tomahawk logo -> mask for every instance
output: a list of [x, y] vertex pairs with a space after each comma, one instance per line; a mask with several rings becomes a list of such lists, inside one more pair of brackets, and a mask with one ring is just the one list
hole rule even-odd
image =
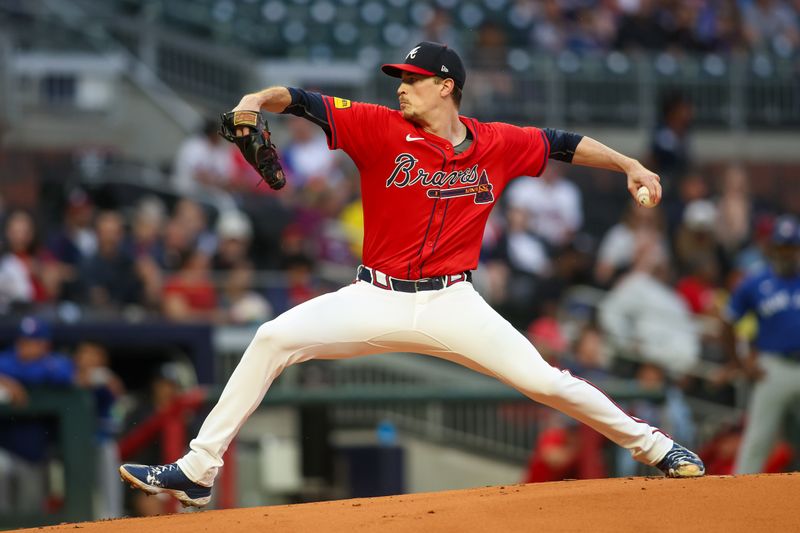
[[410, 59], [415, 59], [416, 55], [420, 48], [420, 46], [418, 46], [414, 48], [407, 54], [406, 59], [412, 58]]
[[387, 189], [392, 186], [403, 188], [419, 184], [426, 188], [426, 197], [434, 199], [446, 199], [473, 195], [475, 204], [486, 204], [494, 202], [493, 187], [485, 170], [479, 170], [477, 165], [468, 168], [447, 172], [442, 170], [430, 172], [422, 168], [417, 168], [418, 160], [408, 153], [402, 153], [395, 158], [396, 166], [386, 182]]
[[487, 174], [484, 169], [481, 174], [477, 185], [446, 189], [429, 189], [425, 192], [429, 198], [439, 198], [443, 199], [474, 195], [474, 202], [477, 204], [484, 204], [493, 202], [494, 198], [492, 191], [493, 185], [489, 183]]

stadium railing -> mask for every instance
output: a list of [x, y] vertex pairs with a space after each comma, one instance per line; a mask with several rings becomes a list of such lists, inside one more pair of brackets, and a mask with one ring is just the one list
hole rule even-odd
[[60, 486], [49, 487], [63, 499], [52, 513], [41, 512], [33, 514], [0, 514], [0, 529], [71, 522], [91, 519], [94, 488], [95, 456], [93, 452], [95, 429], [93, 400], [91, 394], [85, 390], [40, 387], [28, 391], [29, 402], [24, 406], [0, 405], [0, 418], [13, 422], [22, 419], [55, 419], [57, 429], [57, 451], [52, 461], [63, 468]]

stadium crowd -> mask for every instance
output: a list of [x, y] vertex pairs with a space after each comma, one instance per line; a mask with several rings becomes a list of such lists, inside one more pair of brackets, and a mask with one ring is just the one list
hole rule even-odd
[[[472, 67], [506, 64], [505, 52], [509, 49], [535, 51], [558, 55], [564, 51], [582, 55], [603, 54], [611, 51], [734, 54], [746, 51], [774, 54], [779, 57], [791, 57], [800, 48], [800, 32], [797, 15], [799, 7], [795, 0], [548, 0], [537, 2], [526, 0], [485, 0], [474, 2], [439, 0], [434, 2], [333, 0], [329, 2], [308, 2], [304, 0], [235, 3], [224, 0], [206, 0], [191, 4], [195, 11], [190, 22], [177, 1], [174, 6], [126, 0], [111, 3], [119, 13], [136, 16], [158, 14], [166, 25], [175, 25], [188, 32], [270, 57], [297, 55], [298, 51], [320, 59], [339, 57], [365, 59], [359, 55], [376, 46], [404, 49], [411, 43], [427, 40], [447, 43], [473, 58]], [[262, 33], [248, 31], [243, 22], [261, 21]]]
[[[745, 167], [731, 165], [718, 176], [705, 176], [692, 165], [688, 128], [692, 106], [681, 97], [668, 97], [658, 128], [654, 131], [647, 163], [664, 178], [665, 199], [658, 209], [639, 208], [627, 198], [621, 175], [581, 175], [584, 171], [552, 161], [541, 178], [521, 178], [512, 183], [488, 224], [475, 284], [489, 302], [522, 331], [558, 366], [574, 365], [581, 373], [610, 372], [626, 377], [679, 385], [677, 390], [732, 406], [735, 399], [728, 383], [736, 376], [724, 366], [700, 379], [680, 377], [706, 360], [722, 364], [727, 359], [715, 327], [727, 295], [743, 276], [763, 268], [772, 219], [791, 204], [791, 194], [771, 205], [751, 196]], [[171, 321], [222, 324], [258, 324], [347, 280], [318, 275], [321, 270], [351, 273], [359, 261], [362, 225], [356, 170], [341, 153], [328, 151], [323, 132], [305, 120], [287, 116], [282, 155], [289, 185], [278, 194], [261, 185], [233, 146], [219, 139], [212, 121], [182, 144], [172, 165], [171, 194], [142, 194], [128, 203], [112, 205], [86, 188], [64, 188], [61, 211], [44, 213], [18, 208], [14, 194], [5, 193], [2, 206], [3, 237], [0, 264], [0, 302], [7, 316], [35, 313], [64, 321], [120, 317], [130, 320], [161, 317]], [[583, 300], [574, 287], [594, 287], [598, 296]], [[594, 355], [582, 355], [589, 344]]]
[[[338, 266], [345, 273], [359, 264], [362, 223], [356, 170], [343, 154], [328, 150], [323, 132], [305, 120], [288, 116], [285, 124], [289, 137], [281, 149], [289, 185], [278, 194], [263, 186], [232, 145], [221, 140], [212, 121], [180, 146], [172, 166], [171, 193], [138, 194], [133, 202], [110, 204], [107, 198], [93, 198], [91, 188], [64, 187], [56, 213], [20, 208], [24, 203], [8, 188], [1, 207], [3, 233], [0, 268], [0, 306], [7, 312], [45, 312], [63, 319], [121, 316], [131, 319], [157, 315], [176, 321], [227, 324], [258, 324], [336, 285], [314, 274], [322, 267]], [[692, 331], [697, 316], [716, 317], [728, 292], [742, 276], [763, 266], [771, 219], [793, 205], [791, 194], [771, 205], [751, 197], [746, 169], [733, 164], [717, 176], [705, 176], [692, 165], [688, 131], [692, 106], [681, 98], [669, 97], [662, 120], [654, 132], [647, 163], [663, 176], [666, 198], [658, 209], [643, 209], [628, 200], [621, 176], [592, 173], [552, 161], [540, 179], [520, 178], [511, 184], [487, 226], [476, 284], [490, 303], [522, 330], [535, 318], [554, 317], [568, 308], [570, 287], [590, 286], [609, 291], [599, 308], [621, 316], [634, 311], [640, 317], [642, 338], [674, 360], [680, 352], [688, 367], [697, 357], [701, 336], [658, 338], [647, 324], [649, 314], [663, 324], [662, 308], [672, 309], [677, 331]], [[627, 325], [601, 314], [599, 323], [607, 334], [620, 339]]]
[[770, 53], [785, 57], [794, 54], [800, 45], [800, 22], [797, 16], [797, 3], [778, 0], [700, 0], [688, 2], [671, 0], [549, 0], [542, 2], [512, 2], [512, 8], [500, 10], [507, 18], [487, 16], [481, 23], [474, 41], [469, 41], [471, 33], [459, 31], [472, 20], [466, 9], [452, 11], [446, 5], [425, 16], [421, 30], [423, 37], [435, 40], [446, 39], [472, 48], [479, 58], [493, 60], [480, 54], [482, 49], [501, 49], [507, 46], [544, 51], [556, 54], [567, 51], [583, 55], [604, 54], [614, 50], [628, 52], [716, 53], [726, 55], [749, 50]]

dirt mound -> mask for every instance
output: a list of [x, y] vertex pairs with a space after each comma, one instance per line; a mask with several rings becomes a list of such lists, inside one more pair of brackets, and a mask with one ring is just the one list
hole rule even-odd
[[430, 532], [500, 531], [504, 533], [539, 531], [629, 531], [638, 533], [654, 531], [790, 531], [800, 527], [797, 503], [800, 492], [800, 473], [787, 474], [715, 477], [681, 480], [658, 478], [631, 478], [575, 481], [509, 486], [292, 505], [191, 513], [157, 517], [94, 522], [41, 528], [36, 531], [69, 531], [122, 533], [148, 531], [167, 531], [175, 533], [275, 531], [290, 532], [407, 532], [412, 530]]

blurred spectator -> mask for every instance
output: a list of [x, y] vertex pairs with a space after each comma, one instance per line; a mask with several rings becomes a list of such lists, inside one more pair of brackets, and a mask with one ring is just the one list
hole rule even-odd
[[186, 139], [178, 149], [173, 164], [173, 184], [180, 194], [211, 203], [218, 209], [227, 209], [235, 207], [234, 198], [227, 192], [231, 177], [233, 159], [231, 155], [232, 145], [223, 139], [218, 133], [219, 126], [216, 120], [207, 119], [198, 133]]
[[91, 199], [84, 190], [75, 189], [68, 194], [66, 207], [63, 218], [62, 225], [48, 239], [48, 250], [56, 259], [71, 266], [77, 266], [83, 258], [93, 255], [97, 248], [97, 239], [93, 225], [94, 207]]
[[164, 230], [163, 251], [163, 259], [165, 271], [173, 272], [177, 271], [180, 267], [186, 254], [190, 253], [193, 248], [193, 244], [189, 229], [178, 220], [171, 218], [166, 222]]
[[728, 424], [724, 426], [714, 435], [709, 439], [699, 453], [706, 466], [706, 471], [707, 475], [730, 475], [734, 474], [734, 466], [737, 452], [740, 445], [742, 428], [740, 426]]
[[90, 198], [84, 191], [77, 189], [70, 192], [67, 199], [67, 205], [63, 218], [62, 225], [48, 238], [47, 249], [50, 256], [56, 263], [60, 285], [59, 299], [66, 300], [74, 300], [79, 296], [78, 277], [80, 265], [86, 259], [94, 255], [97, 249], [97, 239], [93, 225], [94, 207]]
[[138, 203], [133, 217], [132, 233], [134, 255], [137, 259], [148, 258], [161, 267], [165, 266], [163, 237], [165, 225], [167, 221], [166, 210], [163, 202], [157, 196], [149, 196], [144, 198]]
[[[183, 198], [174, 206], [172, 218], [188, 231], [188, 238], [195, 248], [209, 255], [213, 254], [217, 244], [215, 235], [211, 230], [209, 225], [208, 214], [204, 208], [197, 202], [187, 198]], [[235, 210], [235, 208], [227, 208], [227, 210]]]
[[660, 175], [665, 198], [669, 200], [675, 195], [671, 184], [676, 178], [685, 175], [690, 168], [691, 164], [690, 142], [689, 131], [693, 118], [693, 108], [691, 102], [683, 95], [679, 93], [669, 93], [662, 99], [660, 120], [653, 134], [650, 151], [651, 170]]
[[644, 208], [630, 202], [622, 216], [621, 221], [609, 229], [602, 239], [599, 247], [595, 269], [595, 280], [602, 287], [607, 287], [622, 274], [632, 267], [635, 259], [637, 243], [644, 239], [656, 239], [666, 250], [666, 244], [661, 236], [663, 231], [663, 223], [660, 211], [656, 208]]
[[561, 366], [560, 361], [567, 349], [568, 343], [557, 320], [551, 316], [543, 316], [530, 323], [527, 329], [526, 334], [531, 343], [536, 347], [544, 360], [548, 362], [551, 366]]
[[347, 233], [353, 228], [347, 228], [340, 223], [340, 221], [334, 218], [327, 218], [323, 221], [321, 230], [319, 233], [319, 252], [318, 259], [322, 262], [326, 262], [338, 265], [353, 267], [357, 266], [360, 262], [360, 255], [354, 256], [352, 251], [351, 234]]
[[303, 255], [310, 257], [316, 257], [317, 251], [315, 244], [308, 236], [298, 224], [291, 224], [285, 228], [281, 235], [280, 248], [280, 256], [281, 268], [286, 262], [287, 258]]
[[32, 290], [32, 300], [37, 303], [44, 302], [50, 299], [47, 281], [51, 281], [55, 278], [47, 275], [47, 268], [37, 241], [37, 229], [34, 219], [30, 213], [22, 210], [17, 210], [9, 213], [5, 223], [5, 234], [7, 253], [12, 256], [16, 267], [23, 267], [30, 286]]
[[740, 3], [742, 7], [742, 19], [744, 23], [744, 34], [748, 43], [753, 49], [776, 53], [784, 57], [791, 55], [800, 45], [800, 34], [798, 16], [788, 3], [781, 0], [748, 0]]
[[210, 258], [200, 250], [192, 250], [185, 255], [181, 268], [165, 282], [163, 290], [163, 299], [162, 310], [165, 317], [171, 320], [183, 322], [214, 322], [217, 317], [217, 307], [218, 299], [216, 289], [211, 278], [210, 265]]
[[217, 221], [216, 232], [218, 243], [217, 249], [213, 259], [213, 270], [218, 271], [223, 271], [250, 265], [249, 252], [252, 234], [252, 226], [246, 215], [239, 211], [226, 211], [221, 213]]
[[708, 184], [701, 174], [695, 171], [692, 171], [676, 180], [672, 187], [677, 194], [672, 194], [669, 198], [662, 202], [666, 217], [668, 235], [672, 239], [676, 233], [678, 228], [683, 222], [685, 214], [685, 210], [688, 205], [699, 200], [707, 200], [709, 196], [709, 188]]
[[634, 1], [619, 2], [624, 12], [620, 19], [615, 43], [615, 47], [627, 51], [655, 51], [664, 49], [666, 42], [666, 38], [663, 27], [658, 23], [657, 0], [640, 0]]
[[664, 32], [666, 49], [673, 53], [678, 53], [686, 51], [697, 52], [702, 50], [702, 45], [698, 40], [695, 30], [697, 26], [698, 9], [696, 5], [691, 5], [683, 1], [666, 2], [660, 10], [659, 15]]
[[508, 226], [503, 238], [499, 244], [498, 251], [500, 255], [509, 265], [514, 273], [539, 277], [547, 277], [551, 272], [551, 266], [548, 252], [541, 239], [529, 231], [530, 224], [528, 210], [512, 207], [507, 210], [507, 218]]
[[701, 41], [705, 36], [710, 45], [709, 50], [721, 53], [743, 52], [746, 47], [746, 43], [743, 33], [743, 25], [737, 2], [727, 1], [714, 4], [709, 2], [708, 6], [714, 6], [704, 20], [706, 28], [712, 28], [710, 32], [700, 34]]
[[446, 43], [452, 48], [459, 52], [463, 51], [465, 43], [462, 40], [463, 33], [454, 26], [450, 10], [440, 6], [434, 8], [432, 15], [428, 17], [423, 25], [411, 34], [408, 40], [409, 45], [407, 48], [423, 41]]
[[[0, 404], [11, 404], [17, 406], [25, 406], [28, 401], [28, 395], [25, 388], [16, 380], [4, 374], [0, 373]], [[0, 496], [0, 508], [2, 508], [2, 503], [3, 499]], [[3, 472], [2, 467], [0, 467], [0, 472]]]
[[587, 326], [580, 333], [575, 341], [571, 357], [565, 361], [565, 366], [575, 375], [593, 382], [602, 382], [610, 376], [608, 369], [609, 357], [607, 345], [602, 333], [596, 326]]
[[539, 9], [531, 30], [531, 42], [535, 50], [555, 53], [564, 49], [567, 38], [565, 24], [566, 20], [562, 13], [558, 0], [546, 0], [538, 5]]
[[512, 207], [526, 210], [528, 217], [528, 230], [542, 238], [553, 248], [558, 249], [567, 244], [580, 228], [583, 220], [581, 194], [576, 185], [562, 176], [557, 165], [550, 164], [539, 178], [521, 178], [514, 181], [507, 192], [508, 203]]
[[724, 251], [717, 242], [715, 232], [717, 224], [717, 210], [714, 204], [708, 200], [695, 200], [685, 207], [682, 224], [678, 227], [675, 239], [675, 256], [679, 273], [683, 275], [697, 269], [699, 265], [708, 265], [704, 267], [716, 271], [716, 276], [727, 276], [729, 265]]
[[490, 256], [489, 263], [502, 263], [499, 268], [494, 269], [493, 274], [501, 276], [497, 281], [506, 285], [503, 300], [496, 303], [504, 316], [513, 324], [521, 328], [525, 326], [535, 312], [543, 289], [543, 283], [552, 273], [552, 265], [547, 249], [542, 240], [528, 231], [528, 211], [512, 207], [507, 210], [507, 227]]
[[328, 149], [327, 139], [323, 131], [313, 123], [303, 118], [290, 115], [287, 118], [287, 126], [290, 138], [281, 151], [284, 167], [288, 175], [287, 179], [293, 188], [302, 189], [311, 182], [318, 181], [330, 185], [334, 185], [343, 178], [342, 174], [337, 165], [338, 154], [334, 151]]
[[133, 242], [132, 246], [136, 272], [142, 283], [143, 291], [143, 302], [147, 307], [155, 309], [159, 308], [163, 282], [163, 269], [166, 265], [166, 261], [163, 237], [166, 218], [165, 208], [161, 200], [156, 197], [145, 197], [137, 206], [134, 216], [132, 231]]
[[566, 47], [570, 50], [579, 54], [595, 54], [607, 50], [610, 42], [614, 37], [613, 29], [613, 19], [603, 3], [599, 1], [597, 6], [580, 8], [574, 13], [574, 20], [569, 29], [566, 39]]
[[265, 322], [273, 317], [272, 307], [265, 297], [252, 289], [254, 278], [254, 273], [251, 267], [244, 264], [239, 264], [228, 271], [223, 282], [222, 305], [225, 322], [234, 324], [255, 325]]
[[718, 214], [716, 222], [715, 233], [717, 242], [721, 245], [728, 257], [733, 257], [746, 243], [750, 235], [752, 212], [753, 206], [749, 191], [748, 177], [743, 168], [737, 165], [731, 165], [725, 171], [722, 181], [722, 187], [717, 202], [717, 210]]
[[504, 28], [492, 21], [487, 21], [480, 26], [470, 54], [472, 60], [470, 89], [464, 97], [464, 106], [473, 109], [480, 109], [481, 103], [488, 101], [500, 101], [511, 97], [514, 91], [514, 79], [507, 69], [509, 49], [508, 51], [507, 34]]
[[[0, 500], [10, 495], [16, 512], [42, 512], [47, 489], [46, 462], [50, 445], [56, 432], [50, 421], [39, 419], [2, 419], [0, 423], [0, 447], [12, 456], [11, 471], [0, 474]], [[21, 320], [16, 341], [12, 348], [0, 353], [0, 374], [7, 389], [13, 392], [18, 403], [23, 403], [28, 396], [21, 391], [23, 387], [48, 385], [55, 386], [68, 386], [73, 383], [74, 369], [72, 362], [64, 355], [51, 351], [51, 326], [41, 319], [29, 316]], [[13, 484], [17, 488], [12, 495], [9, 484]], [[10, 503], [0, 501], [0, 505]]]
[[676, 290], [683, 298], [693, 313], [711, 316], [718, 316], [717, 293], [719, 286], [719, 270], [716, 262], [711, 256], [700, 256], [689, 265], [688, 273], [677, 281]]
[[668, 370], [681, 373], [688, 370], [698, 361], [700, 348], [698, 333], [687, 305], [669, 284], [669, 273], [666, 252], [654, 233], [651, 237], [644, 236], [637, 244], [637, 255], [633, 271], [621, 279], [602, 301], [599, 308], [599, 320], [610, 341], [617, 349], [650, 362], [661, 365]]
[[282, 259], [281, 268], [284, 272], [286, 281], [285, 285], [280, 287], [271, 287], [266, 290], [267, 297], [273, 308], [276, 315], [281, 313], [320, 294], [314, 274], [315, 264], [314, 259], [303, 253], [286, 254]]
[[577, 435], [574, 426], [576, 422], [554, 415], [548, 426], [544, 426], [536, 441], [527, 466], [523, 482], [529, 483], [559, 481], [564, 479], [577, 477], [575, 471], [579, 454], [579, 447]]
[[344, 207], [339, 215], [339, 221], [341, 229], [347, 240], [351, 255], [355, 261], [360, 261], [362, 254], [364, 231], [363, 210], [360, 198], [353, 200]]
[[95, 510], [95, 518], [112, 518], [122, 516], [122, 485], [119, 481], [118, 469], [119, 455], [116, 441], [119, 431], [118, 424], [112, 413], [114, 405], [124, 392], [124, 387], [120, 379], [109, 368], [108, 353], [103, 346], [90, 342], [82, 342], [77, 347], [73, 357], [76, 370], [75, 381], [77, 386], [91, 391], [94, 399], [96, 426], [95, 438], [96, 448], [95, 474], [97, 491], [95, 500], [98, 505]]
[[[700, 451], [700, 455], [706, 465], [706, 475], [732, 475], [736, 473], [735, 468], [736, 457], [741, 443], [743, 429], [741, 424], [726, 424], [713, 435]], [[792, 458], [791, 446], [785, 441], [777, 441], [771, 450], [764, 464], [763, 473], [777, 473], [791, 471], [788, 468]]]
[[604, 437], [589, 427], [576, 421], [554, 412], [547, 412], [540, 424], [543, 429], [538, 437], [528, 463], [523, 481], [527, 483], [557, 481], [567, 479], [587, 479], [608, 477], [608, 473], [603, 456]]
[[591, 285], [593, 281], [593, 272], [595, 252], [594, 248], [595, 242], [591, 237], [585, 234], [578, 234], [558, 251], [554, 259], [554, 275], [547, 283], [551, 294], [560, 295], [571, 286], [578, 285]]
[[472, 62], [472, 68], [483, 72], [493, 72], [504, 71], [507, 63], [508, 46], [507, 45], [507, 37], [502, 26], [490, 20], [482, 24], [478, 30], [476, 42], [470, 55]]
[[15, 254], [5, 253], [2, 248], [2, 242], [0, 242], [0, 313], [4, 314], [10, 311], [13, 306], [18, 305], [27, 304], [33, 300], [34, 292], [33, 286], [26, 265]]
[[756, 219], [752, 240], [735, 258], [735, 267], [740, 275], [749, 275], [757, 273], [767, 267], [767, 256], [773, 230], [774, 218], [770, 215], [762, 215]]
[[85, 260], [81, 266], [80, 277], [84, 302], [91, 306], [93, 311], [110, 310], [118, 310], [127, 305], [140, 304], [142, 300], [142, 281], [136, 274], [134, 260], [125, 242], [125, 229], [123, 216], [113, 211], [104, 211], [98, 215], [96, 222], [96, 230], [98, 241], [98, 249], [95, 255]]

